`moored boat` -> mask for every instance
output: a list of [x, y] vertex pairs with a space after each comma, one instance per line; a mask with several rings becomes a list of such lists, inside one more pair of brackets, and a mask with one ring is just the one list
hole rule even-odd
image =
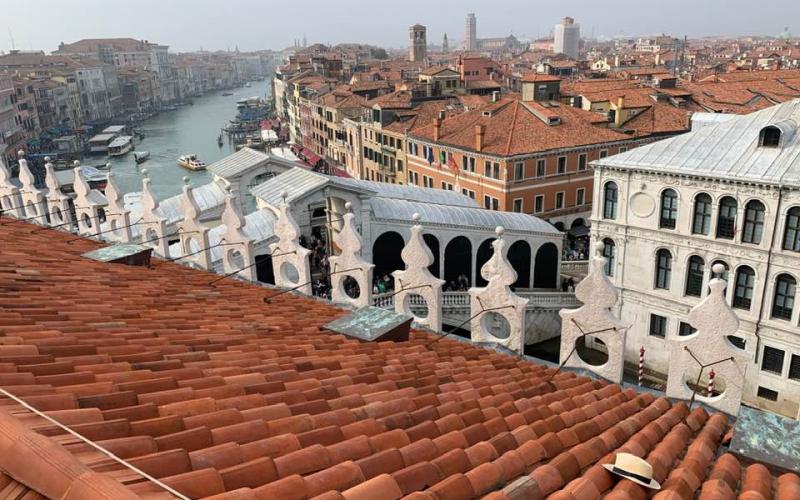
[[147, 151], [142, 151], [140, 152], [135, 152], [134, 155], [135, 163], [140, 164], [148, 160], [151, 154]]
[[108, 146], [108, 156], [123, 156], [129, 152], [133, 149], [133, 136], [119, 136], [112, 141]]
[[198, 159], [196, 154], [187, 154], [179, 157], [178, 162], [180, 166], [190, 170], [197, 171], [201, 171], [206, 169], [206, 163]]

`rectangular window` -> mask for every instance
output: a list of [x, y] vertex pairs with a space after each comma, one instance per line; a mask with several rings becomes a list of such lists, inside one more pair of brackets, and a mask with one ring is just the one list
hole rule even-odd
[[619, 153], [623, 153], [628, 151], [628, 147], [623, 146], [619, 148]]
[[499, 209], [499, 199], [495, 198], [492, 198], [492, 210], [498, 211]]
[[760, 244], [763, 233], [765, 214], [765, 209], [760, 203], [751, 201], [747, 206], [745, 210], [744, 224], [742, 238], [742, 243], [756, 244]]
[[546, 173], [546, 160], [544, 159], [539, 159], [541, 160], [537, 160], [536, 167], [536, 177], [545, 177]]
[[776, 391], [759, 386], [757, 392], [757, 396], [764, 399], [772, 401], [777, 401], [779, 393]]
[[798, 252], [800, 252], [800, 208], [794, 207], [787, 212], [786, 221], [786, 225], [784, 235], [783, 249]]
[[688, 323], [684, 322], [680, 322], [679, 329], [679, 333], [678, 331], [679, 336], [686, 336], [694, 334], [697, 330]]
[[399, 172], [403, 171], [403, 161], [398, 159], [397, 162], [397, 171]]
[[524, 179], [524, 163], [522, 162], [516, 162], [514, 166], [514, 179], [516, 180], [520, 180]]
[[651, 314], [650, 316], [649, 335], [660, 338], [665, 338], [666, 334], [667, 318], [655, 314]]
[[579, 155], [578, 160], [578, 170], [581, 171], [585, 170], [587, 166], [587, 153], [583, 153]]
[[564, 192], [559, 192], [557, 193], [556, 194], [556, 204], [555, 209], [560, 209], [564, 208], [564, 204], [565, 194]]
[[559, 158], [558, 156], [557, 167], [557, 173], [560, 174], [564, 174], [566, 171], [567, 157], [565, 156], [560, 156]]
[[777, 374], [782, 374], [783, 364], [785, 355], [785, 351], [768, 346], [764, 346], [762, 357], [761, 370]]
[[727, 197], [720, 201], [718, 214], [716, 235], [718, 238], [733, 239], [735, 234], [735, 228], [737, 212], [737, 203], [733, 198]]
[[462, 170], [468, 170], [468, 157], [464, 156], [462, 158]]
[[606, 150], [600, 150], [599, 154], [599, 158], [602, 159], [607, 157], [608, 155], [608, 151]]
[[469, 171], [474, 173], [475, 172], [476, 164], [476, 160], [474, 157], [470, 157], [472, 158], [469, 158]]
[[513, 211], [518, 213], [522, 213], [523, 211], [523, 198], [513, 199]]
[[534, 211], [535, 213], [539, 213], [543, 212], [544, 206], [544, 195], [537, 195], [535, 198], [535, 206]]
[[703, 193], [697, 196], [695, 200], [694, 214], [692, 226], [692, 233], [706, 235], [710, 233], [711, 224], [712, 204], [711, 197]]
[[576, 206], [583, 206], [585, 203], [585, 188], [578, 188], [576, 191]]
[[796, 284], [795, 279], [787, 275], [780, 275], [775, 282], [775, 290], [772, 311], [772, 317], [787, 320], [791, 320], [793, 311], [796, 292]]
[[690, 296], [701, 297], [704, 277], [704, 262], [701, 258], [694, 256], [689, 259], [687, 273], [685, 289], [685, 295]]
[[484, 198], [484, 208], [489, 209], [491, 208], [491, 197], [490, 197], [487, 195], [485, 195]]
[[794, 380], [800, 380], [800, 356], [792, 354], [790, 364], [789, 372], [788, 377]]

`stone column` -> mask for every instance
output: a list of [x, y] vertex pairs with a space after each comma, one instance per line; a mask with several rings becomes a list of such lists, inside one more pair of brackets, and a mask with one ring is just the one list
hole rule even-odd
[[[225, 274], [235, 274], [249, 281], [256, 281], [256, 276], [254, 246], [252, 239], [248, 238], [244, 230], [246, 223], [236, 196], [229, 191], [226, 196], [225, 205], [221, 219], [226, 228], [221, 241], [226, 245], [222, 247], [223, 253], [223, 267]], [[235, 262], [233, 256], [236, 251], [242, 256], [242, 262]]]
[[[288, 194], [284, 190], [281, 194], [283, 202], [278, 208], [278, 219], [274, 227], [275, 234], [278, 238], [278, 242], [270, 245], [270, 250], [272, 257], [272, 263], [276, 286], [286, 288], [293, 288], [306, 283], [296, 290], [307, 295], [312, 295], [310, 262], [309, 261], [310, 250], [300, 245], [299, 240], [301, 232], [286, 201]], [[294, 273], [289, 272], [293, 269]]]
[[[335, 242], [340, 251], [340, 255], [329, 257], [331, 275], [332, 295], [332, 301], [348, 304], [360, 308], [371, 306], [372, 286], [372, 277], [374, 265], [368, 262], [361, 256], [362, 240], [355, 226], [355, 217], [352, 211], [352, 204], [348, 202], [344, 205], [347, 212], [344, 216], [342, 228], [335, 237]], [[360, 294], [356, 297], [350, 297], [345, 290], [345, 276], [351, 276], [358, 284]]]

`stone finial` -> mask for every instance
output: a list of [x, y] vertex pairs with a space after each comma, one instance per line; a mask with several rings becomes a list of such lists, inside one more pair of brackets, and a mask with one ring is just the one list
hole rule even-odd
[[15, 184], [11, 181], [12, 177], [10, 172], [1, 155], [0, 158], [0, 209], [4, 216], [10, 215], [17, 218], [23, 218], [24, 216], [19, 190]]
[[85, 235], [91, 235], [100, 231], [99, 209], [101, 204], [97, 201], [96, 196], [92, 196], [92, 190], [87, 181], [80, 165], [76, 159], [73, 170], [74, 174], [73, 189], [76, 195], [75, 204], [75, 211], [78, 222], [78, 233]]
[[274, 227], [275, 234], [278, 238], [278, 242], [270, 245], [276, 287], [292, 288], [307, 283], [297, 290], [307, 295], [312, 295], [311, 280], [311, 273], [309, 257], [311, 251], [301, 246], [299, 242], [301, 232], [286, 201], [288, 194], [285, 190], [281, 195], [283, 201], [278, 208], [278, 217]]
[[70, 198], [61, 191], [61, 186], [56, 175], [54, 166], [46, 157], [45, 170], [45, 181], [47, 188], [47, 202], [50, 213], [50, 220], [51, 226], [62, 228], [68, 231], [72, 231], [72, 219], [69, 215], [70, 209]]
[[[394, 272], [396, 294], [394, 300], [396, 313], [414, 316], [416, 322], [438, 332], [442, 329], [442, 313], [443, 297], [442, 288], [444, 281], [433, 276], [427, 268], [435, 262], [433, 254], [423, 238], [423, 230], [418, 213], [413, 213], [412, 218], [415, 224], [411, 227], [409, 240], [401, 252], [401, 256], [405, 264], [405, 270], [398, 270]], [[423, 298], [428, 311], [425, 317], [415, 315], [409, 302], [415, 295]]]
[[[671, 338], [669, 347], [670, 357], [667, 386], [667, 397], [681, 399], [690, 399], [693, 392], [686, 383], [688, 376], [694, 382], [699, 374], [707, 380], [709, 371], [713, 367], [717, 386], [722, 385], [724, 389], [721, 394], [710, 397], [706, 396], [704, 391], [697, 390], [694, 398], [707, 405], [729, 414], [736, 415], [739, 411], [748, 362], [752, 356], [745, 351], [737, 348], [728, 340], [728, 336], [735, 334], [739, 327], [739, 320], [725, 300], [726, 281], [717, 277], [709, 282], [709, 294], [689, 312], [688, 321], [697, 331], [692, 335]], [[712, 269], [718, 276], [726, 271], [721, 264], [716, 264]]]
[[[495, 232], [499, 237], [492, 243], [493, 254], [481, 269], [481, 276], [489, 283], [483, 288], [474, 287], [469, 290], [470, 297], [471, 339], [475, 342], [486, 342], [499, 344], [520, 354], [524, 351], [525, 328], [525, 316], [528, 300], [513, 293], [510, 288], [517, 279], [517, 275], [507, 258], [507, 243], [504, 238], [504, 229], [498, 225]], [[506, 321], [507, 330], [496, 323]]]
[[243, 215], [237, 198], [228, 190], [222, 215], [221, 220], [225, 227], [222, 239], [226, 245], [223, 249], [223, 265], [225, 274], [235, 274], [250, 281], [256, 281], [255, 254], [253, 240], [246, 235], [245, 229], [246, 221]]
[[181, 210], [183, 217], [179, 231], [181, 254], [186, 257], [181, 261], [186, 264], [193, 264], [205, 270], [211, 270], [213, 261], [210, 249], [209, 229], [200, 220], [201, 211], [194, 196], [193, 188], [190, 183], [190, 178], [184, 175], [181, 199]]
[[[355, 226], [355, 216], [352, 212], [352, 205], [348, 202], [344, 207], [348, 211], [343, 217], [343, 224], [341, 229], [334, 237], [334, 242], [341, 251], [340, 255], [329, 257], [332, 288], [332, 301], [345, 303], [359, 308], [371, 306], [372, 282], [372, 276], [374, 265], [368, 262], [361, 256], [362, 240]], [[359, 292], [357, 297], [351, 297], [345, 292], [346, 276], [353, 278], [358, 285]]]
[[28, 165], [28, 163], [24, 156], [20, 156], [19, 163], [19, 179], [22, 185], [22, 189], [20, 192], [26, 218], [33, 222], [43, 224], [47, 222], [45, 199], [44, 193], [35, 186], [36, 180]]
[[125, 243], [130, 243], [133, 239], [131, 226], [130, 211], [126, 209], [124, 202], [124, 195], [117, 185], [114, 173], [109, 171], [107, 175], [107, 182], [105, 192], [106, 198], [108, 202], [106, 216], [106, 223], [110, 230], [104, 233], [105, 238], [114, 241]]
[[[584, 304], [576, 309], [562, 309], [559, 313], [562, 319], [560, 361], [564, 366], [585, 369], [593, 372], [611, 382], [620, 383], [623, 376], [625, 337], [627, 327], [611, 312], [618, 299], [618, 292], [605, 273], [606, 258], [601, 255], [603, 244], [597, 242], [594, 246], [595, 255], [590, 259], [587, 276], [576, 286], [575, 295]], [[584, 342], [584, 338], [601, 340], [606, 347], [608, 360], [601, 365], [594, 365], [583, 360], [575, 347], [578, 342]], [[584, 336], [591, 332], [598, 332]]]
[[141, 199], [142, 213], [139, 223], [141, 239], [142, 243], [153, 248], [155, 254], [160, 257], [165, 258], [170, 258], [167, 224], [167, 219], [161, 215], [160, 208], [160, 204], [152, 192], [151, 181], [147, 174], [147, 169], [141, 169], [143, 174]]

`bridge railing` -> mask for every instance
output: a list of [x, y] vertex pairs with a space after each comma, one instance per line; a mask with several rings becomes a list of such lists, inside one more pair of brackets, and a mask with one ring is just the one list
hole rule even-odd
[[[575, 298], [574, 293], [564, 292], [530, 291], [520, 291], [516, 294], [529, 300], [528, 309], [545, 308], [552, 308], [575, 307], [579, 306], [580, 302]], [[447, 309], [468, 309], [470, 306], [470, 297], [468, 292], [443, 292], [443, 307]], [[385, 293], [373, 295], [373, 305], [377, 307], [386, 308], [394, 308], [394, 297], [393, 293]], [[412, 294], [408, 296], [409, 304], [412, 307], [425, 307], [426, 303], [421, 296]]]

